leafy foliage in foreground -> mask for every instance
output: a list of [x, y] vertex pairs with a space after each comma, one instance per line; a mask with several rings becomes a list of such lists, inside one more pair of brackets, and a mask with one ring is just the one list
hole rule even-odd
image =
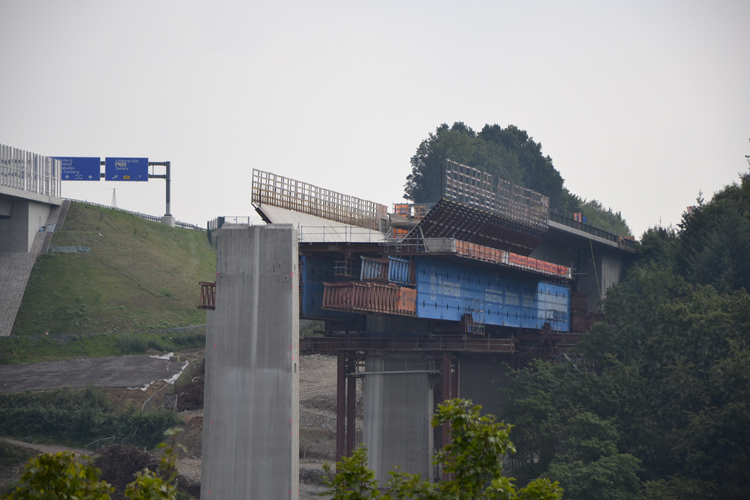
[[0, 421], [2, 425], [1, 432], [5, 435], [29, 441], [61, 443], [70, 446], [84, 446], [98, 439], [113, 437], [124, 438], [130, 437], [128, 443], [140, 446], [152, 447], [160, 442], [165, 430], [178, 424], [181, 420], [174, 413], [167, 411], [145, 413], [132, 408], [122, 413], [115, 413], [103, 392], [92, 388], [77, 390], [65, 388], [51, 391], [15, 393], [0, 395]]
[[435, 455], [433, 463], [442, 465], [443, 471], [453, 475], [453, 479], [436, 483], [424, 480], [417, 474], [391, 472], [391, 478], [387, 484], [387, 493], [381, 493], [372, 471], [366, 467], [367, 457], [365, 448], [358, 448], [351, 457], [345, 458], [337, 464], [338, 475], [333, 476], [330, 464], [326, 463], [323, 469], [330, 475], [327, 481], [331, 489], [330, 493], [337, 500], [352, 500], [380, 498], [384, 500], [406, 499], [442, 500], [457, 499], [488, 499], [559, 500], [562, 496], [562, 491], [556, 483], [543, 479], [533, 481], [523, 488], [517, 490], [512, 479], [502, 476], [502, 459], [515, 450], [509, 438], [510, 426], [495, 421], [494, 416], [480, 416], [481, 406], [471, 407], [470, 401], [454, 399], [439, 406], [431, 421], [434, 428], [449, 423], [451, 431], [451, 442]]
[[149, 470], [145, 469], [138, 474], [135, 481], [129, 485], [125, 492], [125, 496], [134, 500], [171, 500], [177, 498], [178, 494], [177, 485], [177, 478], [178, 474], [177, 465], [177, 455], [175, 449], [175, 437], [178, 431], [173, 428], [165, 431], [165, 435], [169, 440], [171, 444], [161, 443], [157, 448], [162, 448], [166, 451], [160, 460], [158, 475]]
[[99, 471], [87, 462], [87, 457], [76, 457], [76, 453], [68, 452], [61, 452], [56, 454], [43, 454], [29, 460], [21, 477], [21, 485], [12, 493], [5, 497], [10, 500], [43, 499], [63, 499], [104, 500], [109, 499], [113, 489], [108, 483], [99, 480]]
[[[746, 272], [749, 233], [739, 220], [750, 221], [750, 176], [743, 174], [741, 185], [733, 184], [683, 218], [679, 231], [657, 227], [643, 235], [638, 261], [619, 285], [609, 290], [604, 305], [609, 325], [595, 325], [579, 346], [582, 361], [554, 366], [540, 361], [515, 374], [505, 416], [516, 425], [512, 435], [521, 465], [515, 472], [522, 483], [542, 476], [559, 481], [571, 499], [737, 499], [746, 498], [750, 475], [750, 294], [750, 276]], [[738, 222], [731, 228], [725, 221]]]
[[[16, 490], [3, 498], [10, 500], [43, 499], [55, 500], [59, 499], [82, 500], [108, 500], [115, 489], [105, 481], [99, 481], [100, 471], [89, 463], [89, 457], [78, 457], [73, 452], [61, 452], [56, 454], [43, 454], [29, 460], [21, 477], [21, 484]], [[126, 488], [125, 497], [135, 500], [173, 500], [177, 498], [177, 457], [174, 447], [174, 437], [178, 431], [170, 428], [165, 434], [170, 440], [172, 444], [161, 443], [158, 448], [165, 448], [165, 452], [160, 461], [158, 475], [146, 469], [139, 472], [135, 480]]]

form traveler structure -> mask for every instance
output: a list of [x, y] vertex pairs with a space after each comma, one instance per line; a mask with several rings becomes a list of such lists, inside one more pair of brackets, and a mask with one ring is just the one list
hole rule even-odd
[[[292, 224], [299, 242], [298, 279], [299, 317], [325, 322], [323, 335], [300, 340], [299, 351], [335, 353], [338, 357], [338, 386], [337, 455], [350, 454], [356, 445], [354, 429], [356, 379], [364, 378], [364, 440], [370, 451], [370, 465], [382, 481], [393, 466], [438, 479], [442, 472], [430, 466], [430, 454], [450, 439], [448, 429], [432, 430], [429, 424], [434, 405], [452, 397], [470, 398], [493, 414], [501, 411], [502, 401], [496, 389], [508, 383], [504, 365], [518, 366], [535, 356], [562, 360], [594, 321], [604, 319], [596, 307], [610, 285], [618, 281], [623, 263], [634, 251], [634, 243], [549, 212], [549, 200], [541, 194], [493, 177], [479, 170], [446, 159], [442, 199], [433, 206], [397, 204], [389, 215], [385, 206], [258, 170], [253, 173], [252, 200], [257, 212], [269, 224]], [[215, 307], [218, 312], [223, 298], [221, 280], [216, 283]], [[209, 223], [213, 234], [222, 233], [220, 220]], [[208, 284], [203, 284], [206, 300], [214, 300]]]

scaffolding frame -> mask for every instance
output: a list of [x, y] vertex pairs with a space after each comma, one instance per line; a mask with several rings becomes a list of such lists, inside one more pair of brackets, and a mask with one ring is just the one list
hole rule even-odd
[[374, 230], [380, 230], [380, 220], [387, 218], [387, 206], [347, 195], [275, 174], [259, 170], [253, 169], [251, 200], [254, 205], [270, 205], [343, 223]]
[[461, 164], [446, 158], [445, 179], [442, 196], [447, 199], [473, 207], [493, 212], [512, 222], [531, 227], [537, 230], [546, 231], [549, 224], [549, 198], [539, 193], [499, 178], [495, 181], [492, 175], [478, 169]]

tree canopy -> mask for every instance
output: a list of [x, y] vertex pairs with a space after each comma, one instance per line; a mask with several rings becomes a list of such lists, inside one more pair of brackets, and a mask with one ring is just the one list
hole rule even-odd
[[742, 288], [750, 290], [750, 214], [750, 172], [740, 176], [740, 184], [734, 183], [717, 193], [710, 202], [705, 203], [700, 195], [691, 214], [686, 213], [679, 225], [679, 234], [674, 251], [675, 269], [692, 282], [713, 286], [717, 291], [725, 293]]
[[580, 343], [573, 363], [553, 365], [539, 361], [516, 373], [508, 395], [507, 416], [516, 426], [511, 436], [518, 447], [520, 466], [516, 472], [521, 482], [541, 477], [557, 480], [571, 498], [590, 499], [746, 498], [750, 475], [750, 297], [746, 271], [748, 223], [750, 219], [750, 176], [742, 175], [740, 184], [731, 184], [706, 203], [701, 199], [692, 214], [685, 213], [678, 229], [653, 228], [643, 235], [637, 260], [619, 285], [609, 289], [604, 305], [608, 324], [596, 324]]
[[621, 235], [630, 235], [630, 230], [621, 215], [603, 207], [601, 203], [595, 200], [586, 201], [569, 192], [560, 173], [556, 170], [550, 157], [543, 155], [541, 143], [537, 143], [527, 132], [513, 125], [503, 128], [498, 125], [485, 125], [479, 133], [461, 122], [457, 122], [450, 126], [442, 124], [420, 144], [411, 160], [412, 170], [405, 185], [405, 198], [416, 203], [436, 203], [441, 197], [441, 164], [450, 159], [489, 173], [494, 177], [503, 179], [536, 191], [548, 197], [551, 209], [568, 216], [576, 212], [583, 212], [587, 217], [588, 223], [606, 231]]
[[441, 465], [443, 471], [453, 475], [452, 479], [435, 483], [421, 478], [419, 474], [410, 474], [397, 471], [391, 472], [391, 478], [385, 488], [386, 492], [381, 492], [373, 472], [367, 468], [366, 448], [360, 447], [350, 456], [337, 464], [337, 474], [333, 475], [331, 465], [326, 463], [323, 468], [329, 475], [328, 481], [334, 500], [354, 500], [379, 498], [383, 500], [415, 499], [436, 500], [502, 499], [507, 500], [560, 500], [562, 492], [558, 484], [543, 478], [531, 482], [523, 488], [517, 489], [512, 479], [502, 475], [502, 462], [507, 455], [515, 451], [509, 437], [510, 426], [496, 421], [492, 415], [480, 415], [481, 406], [472, 406], [469, 400], [453, 399], [440, 404], [432, 419], [433, 428], [449, 423], [452, 441], [435, 455], [433, 463]]

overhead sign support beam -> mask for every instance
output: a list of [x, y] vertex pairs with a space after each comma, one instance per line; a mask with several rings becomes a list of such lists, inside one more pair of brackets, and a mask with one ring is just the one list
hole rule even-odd
[[[171, 213], [171, 162], [149, 162], [148, 158], [118, 157], [108, 157], [103, 161], [98, 157], [53, 157], [61, 161], [61, 174], [62, 180], [79, 181], [98, 181], [102, 179], [110, 181], [129, 181], [144, 182], [151, 178], [160, 178], [166, 180], [166, 211], [162, 219], [162, 223], [175, 227], [175, 220]], [[151, 166], [166, 166], [166, 175], [149, 174], [147, 168]], [[100, 166], [105, 166], [105, 173], [101, 172]]]
[[171, 197], [170, 193], [171, 175], [171, 164], [170, 160], [165, 162], [149, 162], [148, 165], [151, 166], [166, 166], [166, 175], [162, 175], [150, 174], [147, 176], [150, 178], [161, 178], [165, 179], [166, 183], [166, 210], [165, 217], [171, 217]]
[[[166, 183], [166, 209], [165, 214], [162, 218], [161, 222], [174, 227], [174, 218], [171, 213], [171, 161], [159, 162], [150, 162], [145, 158], [148, 167], [157, 166], [166, 166], [166, 174], [163, 175], [147, 173], [142, 180], [146, 181], [151, 178], [165, 179]], [[121, 178], [110, 178], [107, 173], [100, 173], [100, 177], [106, 180], [139, 181], [141, 177], [135, 178], [130, 172], [130, 168], [127, 173], [118, 174], [112, 173], [111, 176]], [[108, 158], [105, 160], [111, 160], [111, 163], [117, 160], [121, 161], [126, 159], [112, 159]], [[106, 167], [107, 161], [101, 161], [100, 164]], [[125, 164], [128, 165], [136, 163], [134, 162]], [[139, 173], [138, 176], [143, 176], [143, 173]]]

